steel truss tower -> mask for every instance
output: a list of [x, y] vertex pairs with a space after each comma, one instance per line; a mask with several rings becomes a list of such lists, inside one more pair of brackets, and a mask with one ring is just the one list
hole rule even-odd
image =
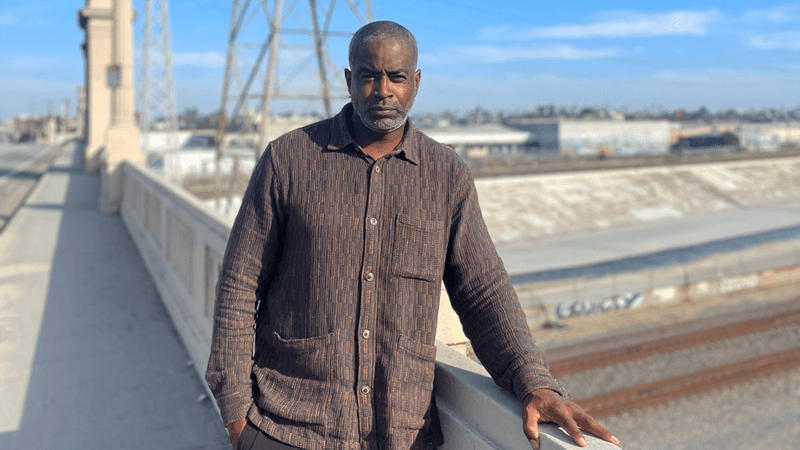
[[147, 133], [155, 129], [166, 132], [166, 150], [174, 150], [178, 144], [176, 135], [178, 128], [176, 99], [173, 73], [168, 6], [168, 0], [145, 0], [145, 9], [143, 33], [141, 51], [141, 77], [138, 104], [139, 108], [139, 122], [142, 133]]
[[[257, 157], [263, 151], [270, 136], [268, 125], [274, 103], [281, 102], [285, 111], [322, 113], [327, 118], [334, 114], [332, 100], [348, 98], [343, 72], [345, 65], [339, 66], [328, 56], [328, 37], [340, 38], [345, 48], [356, 28], [372, 21], [371, 0], [342, 0], [348, 8], [340, 8], [347, 17], [334, 14], [338, 0], [260, 0], [234, 0], [233, 5], [217, 135], [218, 161], [223, 157], [227, 145], [235, 132], [240, 143], [253, 148]], [[350, 31], [331, 31], [332, 21], [339, 26], [349, 19]]]

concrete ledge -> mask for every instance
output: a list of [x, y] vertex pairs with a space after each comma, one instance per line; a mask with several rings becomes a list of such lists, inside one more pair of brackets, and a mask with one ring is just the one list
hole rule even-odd
[[206, 209], [200, 201], [138, 164], [127, 162], [122, 166], [123, 176], [123, 201], [121, 209], [122, 218], [188, 352], [199, 377], [203, 378], [210, 350], [214, 291], [221, 261], [233, 221]]
[[[445, 443], [440, 450], [485, 450], [502, 449], [529, 450], [530, 446], [522, 430], [522, 423], [519, 401], [496, 385], [482, 366], [441, 342], [437, 341], [437, 356], [435, 386], [436, 400], [444, 433]], [[540, 425], [540, 442], [542, 450], [571, 449], [582, 448], [575, 444], [570, 436], [561, 428], [549, 423]], [[619, 447], [585, 433], [589, 450], [619, 449]]]

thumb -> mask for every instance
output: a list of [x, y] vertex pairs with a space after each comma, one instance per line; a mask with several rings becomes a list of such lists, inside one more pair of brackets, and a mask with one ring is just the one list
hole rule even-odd
[[539, 416], [536, 410], [530, 412], [526, 407], [523, 411], [523, 431], [527, 438], [532, 449], [535, 450], [539, 450], [540, 446], [538, 423]]

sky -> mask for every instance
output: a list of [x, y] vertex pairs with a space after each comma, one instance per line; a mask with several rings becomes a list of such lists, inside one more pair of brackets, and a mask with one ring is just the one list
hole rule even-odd
[[[388, 1], [372, 0], [374, 20], [393, 20], [407, 27], [417, 37], [422, 80], [413, 113], [471, 110], [478, 106], [488, 110], [519, 111], [545, 104], [603, 107], [621, 110], [696, 109], [703, 105], [712, 110], [800, 106], [800, 1], [681, 1], [649, 3], [611, 0], [604, 2], [567, 1], [493, 0]], [[69, 99], [72, 111], [77, 107], [77, 89], [84, 79], [84, 61], [80, 47], [85, 36], [78, 26], [77, 12], [86, 2], [68, 0], [36, 1], [0, 0], [0, 119], [33, 112], [39, 114], [60, 109], [63, 99]], [[179, 111], [194, 107], [206, 114], [220, 108], [232, 1], [216, 0], [171, 0], [169, 4], [174, 73]], [[352, 33], [361, 24], [342, 1], [337, 2], [330, 29]], [[329, 56], [339, 72], [346, 66], [347, 37], [330, 37]], [[137, 46], [141, 41], [144, 0], [132, 0], [140, 14], [135, 26]], [[263, 40], [266, 32], [255, 17], [250, 34], [254, 42]], [[314, 84], [300, 76], [296, 80], [303, 90]], [[308, 16], [305, 1], [296, 5], [300, 16]], [[282, 65], [284, 75], [292, 68], [289, 64]], [[347, 100], [336, 99], [336, 110]]]

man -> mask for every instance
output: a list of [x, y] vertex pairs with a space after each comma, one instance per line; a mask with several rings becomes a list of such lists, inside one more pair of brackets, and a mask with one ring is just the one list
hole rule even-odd
[[521, 308], [481, 217], [473, 180], [463, 162], [450, 150], [417, 131], [407, 118], [420, 83], [416, 43], [406, 28], [392, 22], [375, 22], [362, 27], [352, 38], [345, 76], [352, 100], [337, 116], [289, 133], [271, 142], [255, 169], [229, 239], [218, 289], [212, 350], [206, 378], [216, 398], [234, 448], [373, 449], [429, 449], [443, 442], [432, 394], [438, 304], [442, 280], [479, 358], [497, 383], [523, 400], [524, 431], [534, 448], [538, 448], [538, 421], [553, 421], [561, 424], [580, 445], [585, 446], [579, 427], [615, 443], [619, 443], [576, 404], [563, 398], [532, 342]]

